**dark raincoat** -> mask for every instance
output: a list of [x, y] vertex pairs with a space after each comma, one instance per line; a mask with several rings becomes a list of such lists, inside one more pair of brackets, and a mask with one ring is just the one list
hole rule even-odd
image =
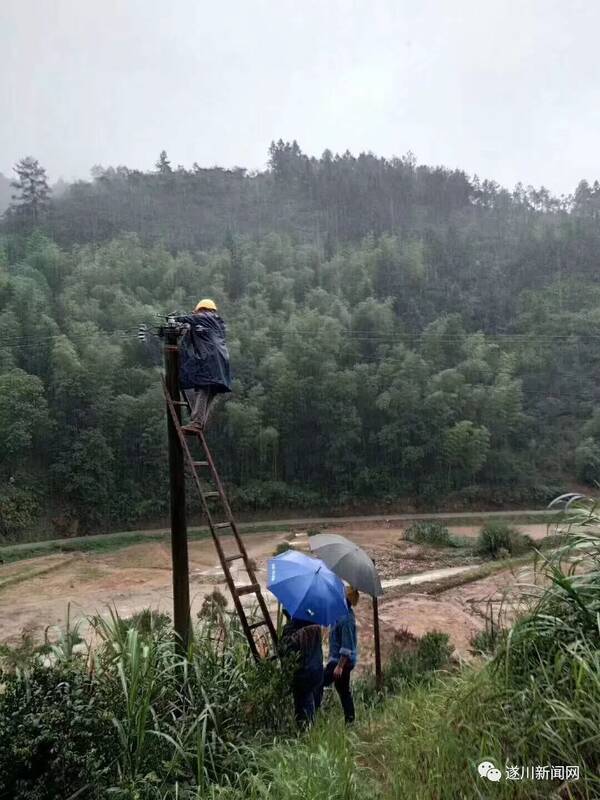
[[313, 721], [320, 702], [324, 677], [321, 632], [320, 626], [306, 621], [291, 619], [283, 628], [279, 644], [279, 648], [281, 656], [294, 655], [298, 659], [292, 679], [292, 689], [294, 697], [295, 713], [299, 725], [303, 727]]
[[319, 626], [304, 620], [292, 619], [284, 625], [281, 634], [279, 646], [281, 656], [294, 655], [298, 657], [297, 671], [302, 677], [304, 673], [319, 672], [322, 681], [323, 663], [323, 658], [321, 636], [321, 631]]
[[178, 322], [186, 323], [190, 326], [181, 339], [180, 348], [180, 384], [183, 389], [193, 389], [211, 386], [217, 393], [231, 392], [231, 383], [229, 354], [226, 342], [226, 325], [218, 314], [208, 311], [201, 311], [188, 315], [176, 317]]

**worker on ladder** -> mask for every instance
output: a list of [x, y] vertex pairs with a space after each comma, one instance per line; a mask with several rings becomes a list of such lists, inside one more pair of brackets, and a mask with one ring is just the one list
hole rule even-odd
[[229, 353], [226, 342], [226, 330], [225, 323], [219, 315], [215, 302], [210, 298], [200, 300], [191, 314], [175, 317], [176, 321], [187, 326], [186, 330], [180, 341], [180, 387], [185, 392], [190, 408], [190, 423], [181, 429], [190, 433], [204, 430], [210, 413], [218, 396], [231, 391], [231, 383]]

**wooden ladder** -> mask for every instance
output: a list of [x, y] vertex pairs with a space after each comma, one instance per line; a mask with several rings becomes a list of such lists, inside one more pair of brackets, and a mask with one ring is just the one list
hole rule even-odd
[[[273, 657], [277, 650], [277, 634], [255, 573], [254, 565], [249, 557], [233, 516], [230, 506], [203, 432], [199, 430], [192, 433], [183, 430], [175, 409], [176, 405], [187, 406], [187, 402], [180, 399], [172, 400], [163, 378], [163, 387], [167, 404], [185, 456], [200, 497], [203, 509], [225, 578], [231, 594], [236, 611], [253, 655], [258, 660], [266, 655]], [[249, 580], [248, 584], [240, 586], [235, 585], [229, 565], [239, 560], [243, 561]], [[253, 633], [262, 627], [267, 627], [273, 645], [268, 654], [260, 652]], [[254, 594], [261, 615], [258, 619], [250, 621], [240, 597]], [[225, 517], [225, 521], [215, 522], [208, 503], [213, 499], [219, 499]], [[204, 456], [203, 460], [195, 460], [188, 443], [188, 438], [194, 438], [198, 440], [202, 448]], [[208, 490], [203, 486], [198, 473], [199, 468], [208, 470], [216, 490]], [[223, 533], [232, 533], [235, 550], [229, 553], [224, 550]]]

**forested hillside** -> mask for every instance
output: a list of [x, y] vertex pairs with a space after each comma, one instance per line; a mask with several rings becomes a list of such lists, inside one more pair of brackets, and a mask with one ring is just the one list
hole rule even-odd
[[397, 507], [540, 502], [576, 480], [594, 481], [600, 462], [600, 390], [597, 379], [600, 335], [600, 187], [582, 182], [572, 197], [556, 199], [544, 190], [518, 188], [513, 192], [455, 171], [418, 166], [412, 157], [389, 161], [371, 155], [309, 158], [294, 144], [272, 146], [269, 167], [265, 172], [173, 167], [163, 153], [152, 173], [97, 168], [92, 183], [79, 182], [30, 210], [26, 198], [5, 215], [0, 250], [0, 533], [13, 538], [50, 519], [56, 533], [121, 527], [155, 519], [167, 509], [165, 425], [159, 375], [160, 355], [137, 340], [136, 327], [174, 309], [187, 310], [203, 295], [215, 297], [228, 324], [236, 391], [215, 416], [212, 433], [216, 454], [239, 506], [255, 508]]

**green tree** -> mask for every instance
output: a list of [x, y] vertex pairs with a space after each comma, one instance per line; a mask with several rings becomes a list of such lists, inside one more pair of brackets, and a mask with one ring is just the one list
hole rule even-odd
[[27, 456], [31, 455], [35, 441], [47, 436], [49, 423], [48, 410], [42, 382], [39, 378], [20, 369], [13, 369], [0, 376], [0, 462], [6, 474], [12, 473], [19, 468]]
[[227, 271], [227, 289], [229, 300], [236, 301], [241, 297], [244, 291], [244, 275], [242, 257], [240, 249], [229, 229], [225, 241], [225, 246], [229, 254], [229, 267]]
[[478, 427], [470, 420], [462, 420], [449, 428], [444, 434], [442, 448], [444, 459], [448, 466], [450, 480], [455, 485], [459, 484], [461, 480], [473, 478], [481, 469], [484, 465], [488, 456], [490, 445], [490, 433], [485, 427]]
[[168, 158], [166, 150], [162, 150], [159, 155], [159, 157], [155, 165], [157, 172], [163, 175], [172, 173], [171, 163]]
[[59, 451], [51, 469], [54, 482], [54, 489], [58, 496], [63, 498], [71, 510], [75, 512], [84, 530], [88, 530], [91, 526], [107, 524], [110, 520], [113, 507], [115, 480], [114, 455], [103, 434], [95, 429], [78, 432], [73, 430], [68, 444]]
[[9, 212], [24, 226], [35, 226], [42, 220], [48, 208], [51, 191], [49, 187], [45, 169], [40, 165], [38, 160], [29, 156], [20, 160], [14, 168], [18, 178], [10, 184], [17, 193], [12, 195], [12, 200]]
[[32, 525], [38, 512], [38, 505], [32, 493], [10, 483], [0, 489], [0, 537], [6, 540], [14, 540], [18, 538], [18, 534]]
[[589, 485], [594, 486], [600, 482], [600, 443], [591, 437], [588, 437], [581, 442], [576, 449], [575, 454], [575, 464], [578, 478], [585, 483]]

